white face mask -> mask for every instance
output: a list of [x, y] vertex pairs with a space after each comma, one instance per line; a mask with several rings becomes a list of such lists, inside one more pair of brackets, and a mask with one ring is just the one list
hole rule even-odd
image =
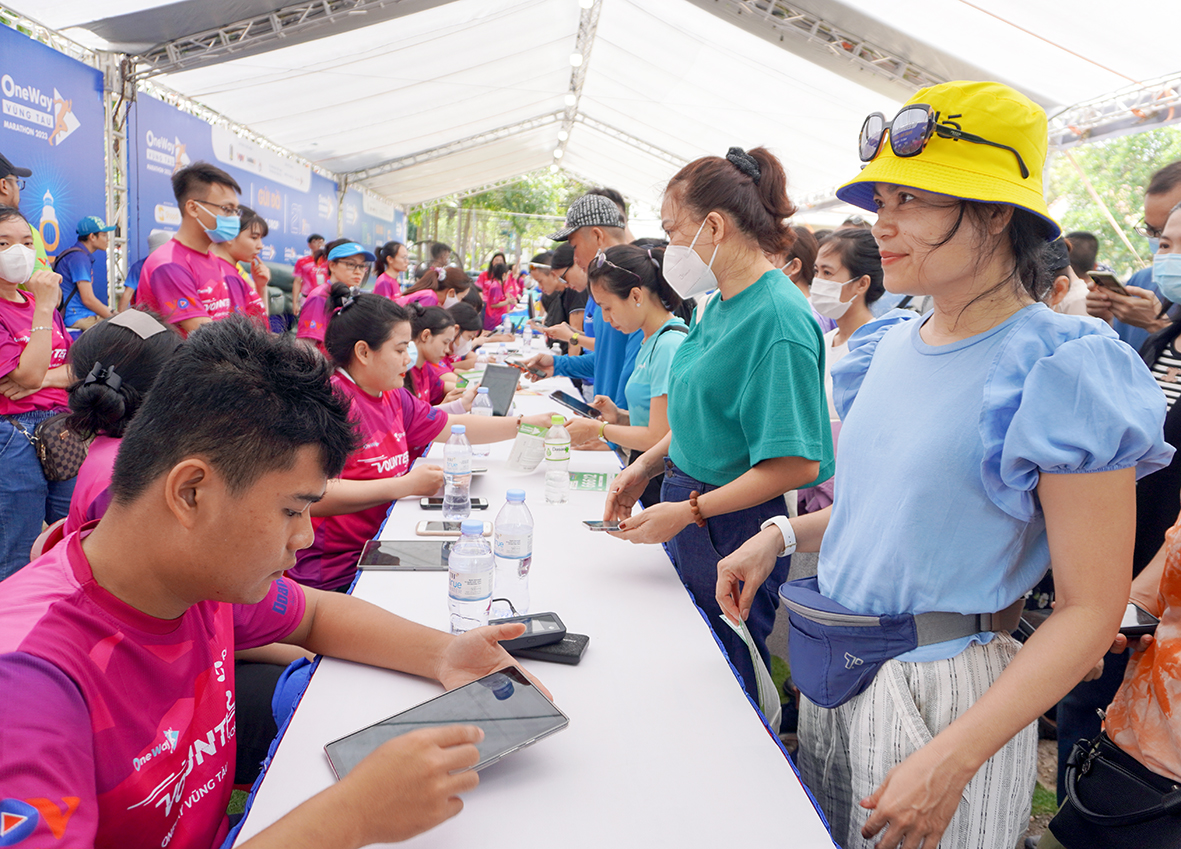
[[442, 304], [443, 308], [448, 309], [453, 306], [459, 303], [460, 299], [453, 295], [446, 298]]
[[693, 240], [689, 246], [670, 245], [666, 247], [662, 271], [666, 280], [683, 300], [716, 289], [718, 285], [716, 277], [712, 271], [712, 265], [720, 245], [715, 247], [708, 264], [703, 261], [693, 248], [705, 224], [704, 219]]
[[456, 359], [461, 359], [467, 355], [472, 349], [473, 343], [471, 339], [467, 339], [455, 345], [451, 356]]
[[36, 255], [34, 250], [22, 244], [15, 244], [0, 252], [0, 279], [20, 285], [28, 282], [35, 268]]
[[840, 300], [842, 290], [844, 285], [853, 280], [842, 282], [821, 278], [813, 278], [810, 289], [809, 301], [816, 312], [825, 317], [835, 320], [843, 316], [852, 304], [853, 298], [845, 303]]

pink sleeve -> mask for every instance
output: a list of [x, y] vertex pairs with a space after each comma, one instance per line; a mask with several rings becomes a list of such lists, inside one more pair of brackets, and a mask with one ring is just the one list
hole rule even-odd
[[177, 324], [188, 319], [200, 317], [210, 317], [199, 294], [198, 285], [189, 270], [179, 263], [166, 263], [159, 266], [152, 271], [149, 278], [149, 288], [161, 313], [170, 324]]
[[0, 692], [7, 694], [0, 702], [0, 812], [6, 822], [0, 845], [94, 847], [98, 823], [98, 807], [91, 719], [79, 689], [58, 667], [30, 654], [16, 652], [0, 655]]
[[285, 577], [274, 581], [265, 599], [255, 605], [234, 605], [235, 648], [240, 649], [256, 647], [280, 640], [292, 634], [302, 621], [306, 607], [306, 600], [302, 588], [295, 582]]
[[431, 443], [447, 425], [448, 417], [446, 413], [432, 408], [425, 401], [414, 396], [404, 389], [399, 391], [402, 406], [402, 418], [405, 429], [408, 448], [413, 452], [428, 447]]
[[304, 303], [300, 311], [297, 329], [297, 338], [314, 340], [323, 343], [328, 320], [327, 315], [327, 299], [321, 295], [315, 295], [304, 298]]
[[[6, 375], [18, 367], [25, 345], [17, 340], [11, 328], [4, 321], [0, 321], [0, 375]], [[0, 319], [8, 317], [0, 314]]]

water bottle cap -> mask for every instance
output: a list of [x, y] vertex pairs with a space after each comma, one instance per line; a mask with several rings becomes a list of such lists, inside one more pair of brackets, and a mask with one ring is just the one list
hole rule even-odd
[[476, 390], [478, 395], [487, 395], [489, 391], [487, 387], [480, 387]]
[[484, 524], [483, 520], [473, 519], [462, 520], [461, 527], [461, 533], [465, 535], [472, 535], [479, 536], [483, 534]]
[[565, 418], [560, 414], [553, 414], [551, 417], [551, 424], [560, 426], [564, 424]]
[[451, 426], [451, 434], [463, 434], [467, 431], [465, 425], [460, 424], [456, 424]]
[[506, 497], [508, 502], [517, 503], [524, 502], [526, 497], [525, 491], [520, 489], [513, 489], [507, 491]]

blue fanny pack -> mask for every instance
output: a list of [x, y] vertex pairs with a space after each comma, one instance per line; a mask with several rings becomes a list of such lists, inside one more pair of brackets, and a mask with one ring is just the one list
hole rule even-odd
[[988, 631], [1012, 631], [1017, 627], [1024, 604], [1023, 597], [999, 613], [967, 614], [938, 612], [871, 615], [856, 613], [820, 593], [816, 576], [788, 582], [780, 587], [779, 594], [789, 613], [789, 650], [792, 681], [809, 700], [823, 708], [835, 708], [864, 691], [884, 662], [919, 647]]

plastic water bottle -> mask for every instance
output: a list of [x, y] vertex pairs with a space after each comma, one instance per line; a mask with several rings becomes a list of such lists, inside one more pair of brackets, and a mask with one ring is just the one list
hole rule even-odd
[[[471, 410], [471, 415], [485, 416], [489, 417], [493, 416], [493, 406], [488, 393], [488, 389], [484, 387], [480, 387], [477, 391], [477, 395], [473, 402]], [[490, 453], [490, 446], [487, 444], [472, 445], [472, 453], [473, 457], [487, 457]]]
[[571, 448], [571, 437], [564, 427], [564, 418], [558, 414], [554, 414], [551, 420], [552, 424], [545, 438], [545, 492], [547, 504], [562, 504], [567, 502], [570, 484], [568, 471]]
[[444, 447], [445, 488], [443, 506], [443, 520], [452, 521], [466, 519], [471, 513], [470, 491], [472, 460], [472, 448], [465, 434], [466, 430], [465, 425], [452, 425], [450, 437]]
[[528, 583], [531, 564], [533, 531], [533, 519], [525, 503], [525, 491], [517, 489], [507, 491], [507, 502], [495, 518], [493, 550], [495, 559], [495, 577], [491, 618], [501, 618], [528, 613], [530, 601]]
[[550, 352], [554, 357], [562, 355], [560, 344], [557, 342], [555, 342], [551, 345]]
[[490, 547], [482, 534], [484, 523], [480, 520], [463, 520], [461, 527], [461, 536], [452, 548], [448, 560], [448, 589], [451, 633], [458, 634], [480, 626], [487, 625], [494, 581], [494, 558]]
[[532, 347], [534, 332], [532, 327], [526, 323], [522, 327], [521, 345], [522, 349], [527, 351]]

